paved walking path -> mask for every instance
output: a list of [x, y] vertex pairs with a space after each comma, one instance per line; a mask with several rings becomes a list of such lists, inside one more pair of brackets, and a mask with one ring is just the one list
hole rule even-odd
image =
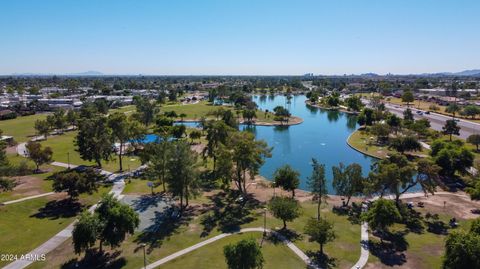
[[[72, 232], [76, 221], [74, 221], [64, 229], [51, 238], [47, 241], [35, 249], [31, 251], [24, 256], [36, 257], [35, 256], [39, 257], [52, 251], [55, 249], [72, 236]], [[112, 189], [109, 193], [113, 194], [115, 198], [121, 199], [121, 194], [125, 186], [125, 183], [122, 175], [116, 175], [106, 171], [102, 172], [116, 178], [111, 178], [113, 181], [113, 185]], [[2, 269], [21, 269], [25, 268], [35, 261], [29, 260], [17, 260], [17, 261], [10, 263]], [[89, 211], [91, 212], [97, 207], [97, 203], [89, 208]], [[57, 162], [58, 166], [66, 167], [64, 163], [58, 163]]]
[[1, 203], [0, 204], [6, 205], [21, 202], [28, 200], [42, 197], [51, 195], [55, 193], [56, 192], [47, 192], [49, 193], [44, 193], [36, 195], [26, 197], [15, 200], [6, 201]]
[[[175, 259], [181, 256], [204, 246], [221, 239], [231, 235], [236, 234], [250, 232], [264, 232], [264, 228], [260, 227], [256, 228], [244, 228], [237, 232], [231, 233], [224, 233], [211, 238], [201, 242], [179, 251], [147, 265], [146, 269], [152, 269], [158, 267], [163, 264]], [[290, 241], [280, 234], [274, 231], [267, 229], [266, 231], [272, 233], [285, 243], [288, 248], [289, 248], [309, 266], [309, 268], [314, 268], [318, 269], [318, 267], [312, 263], [312, 262], [304, 252], [302, 251]]]

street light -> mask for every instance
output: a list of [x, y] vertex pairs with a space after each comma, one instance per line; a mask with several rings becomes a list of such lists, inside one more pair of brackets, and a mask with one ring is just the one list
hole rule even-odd
[[146, 249], [146, 245], [147, 244], [143, 243], [139, 245], [142, 247], [143, 247], [144, 261], [144, 269], [146, 269], [147, 265], [146, 256], [146, 251], [145, 247]]
[[68, 151], [67, 154], [67, 159], [68, 165], [68, 169], [70, 169], [70, 156]]
[[273, 183], [273, 197], [275, 197], [275, 190], [276, 182], [275, 181], [271, 182]]
[[266, 228], [266, 217], [267, 209], [265, 206], [264, 211], [264, 231], [263, 236], [265, 237], [267, 233]]

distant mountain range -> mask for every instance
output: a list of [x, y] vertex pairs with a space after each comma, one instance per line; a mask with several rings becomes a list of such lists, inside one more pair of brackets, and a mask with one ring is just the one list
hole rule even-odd
[[[370, 77], [395, 76], [409, 76], [432, 77], [448, 77], [446, 76], [453, 77], [451, 76], [465, 77], [469, 76], [474, 77], [480, 77], [480, 69], [473, 69], [471, 70], [466, 70], [458, 72], [446, 72], [432, 73], [410, 74], [406, 75], [392, 74], [391, 73], [384, 75], [373, 73], [365, 73], [357, 75], [355, 74], [347, 75], [347, 76]], [[105, 74], [101, 72], [97, 71], [85, 71], [87, 72], [71, 73], [62, 74], [54, 73], [14, 73], [10, 75], [15, 76], [55, 76], [53, 75], [62, 76], [133, 76], [131, 75], [124, 75], [116, 74], [118, 75], [110, 74]], [[338, 74], [333, 76], [339, 76]], [[319, 76], [324, 76], [323, 74]]]
[[96, 71], [90, 71], [92, 70], [84, 72], [76, 73], [57, 74], [55, 73], [13, 73], [12, 76], [52, 76], [56, 75], [61, 76], [103, 76], [106, 74]]

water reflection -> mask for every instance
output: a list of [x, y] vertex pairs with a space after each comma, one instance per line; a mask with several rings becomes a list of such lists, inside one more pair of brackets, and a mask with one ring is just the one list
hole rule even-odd
[[329, 122], [336, 122], [338, 121], [340, 116], [340, 112], [337, 110], [328, 110], [327, 113], [327, 118]]

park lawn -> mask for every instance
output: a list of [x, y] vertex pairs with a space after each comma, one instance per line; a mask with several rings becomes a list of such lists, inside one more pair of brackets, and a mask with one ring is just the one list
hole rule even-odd
[[[11, 191], [5, 192], [0, 193], [0, 202], [2, 202], [19, 199], [27, 196], [50, 192], [52, 191], [52, 181], [45, 179], [54, 173], [62, 170], [65, 168], [46, 164], [48, 165], [43, 165], [39, 168], [44, 172], [40, 173], [36, 173], [25, 175], [29, 177], [34, 177], [36, 180], [23, 184], [30, 184], [30, 186], [17, 186], [20, 187]], [[32, 169], [35, 167], [33, 162], [30, 160], [21, 156], [8, 154], [8, 159], [11, 165], [19, 165], [22, 161], [27, 163], [28, 166]], [[34, 194], [28, 194], [30, 193], [36, 193]]]
[[[409, 105], [413, 108], [415, 108], [420, 109], [426, 111], [432, 111], [429, 106], [434, 105], [436, 106], [440, 109], [437, 111], [433, 111], [433, 112], [449, 116], [453, 116], [452, 114], [445, 111], [447, 107], [448, 106], [442, 106], [432, 102], [429, 102], [421, 100], [416, 100]], [[391, 97], [387, 97], [386, 101], [393, 104], [398, 105], [406, 106], [406, 103], [402, 102], [402, 98]], [[462, 118], [462, 119], [470, 121], [479, 123], [480, 119], [473, 119], [464, 117], [456, 113], [456, 117]]]
[[[45, 207], [48, 202], [55, 200], [54, 196], [66, 197], [62, 194], [57, 195], [38, 198], [0, 207], [0, 249], [3, 254], [25, 254], [37, 247], [71, 223], [76, 216], [69, 214], [64, 215], [60, 212], [45, 212], [46, 216], [33, 216], [41, 211], [40, 210]], [[82, 194], [78, 200], [87, 207], [92, 205], [98, 201], [103, 193], [107, 193], [111, 187], [101, 187], [98, 192], [91, 195]], [[0, 261], [0, 266], [5, 266], [7, 262]]]
[[[40, 142], [44, 147], [48, 146], [52, 148], [53, 154], [53, 160], [59, 162], [68, 163], [76, 165], [95, 165], [94, 161], [88, 161], [82, 160], [79, 153], [75, 149], [76, 147], [74, 142], [78, 133], [76, 130], [72, 132], [67, 132], [62, 135], [49, 137], [47, 140]], [[123, 159], [124, 170], [134, 169], [140, 166], [140, 161], [138, 157], [134, 156], [124, 156]], [[102, 161], [102, 169], [112, 172], [118, 171], [119, 167], [118, 161], [118, 157], [114, 157], [114, 159], [108, 162]]]
[[365, 154], [376, 158], [383, 159], [387, 157], [387, 155], [391, 154], [395, 152], [394, 150], [390, 150], [387, 146], [379, 146], [374, 143], [375, 139], [364, 131], [358, 130], [352, 133], [348, 139], [348, 144], [355, 149]]
[[46, 114], [37, 114], [33, 115], [21, 117], [18, 117], [14, 119], [0, 121], [0, 128], [3, 132], [3, 135], [12, 136], [14, 137], [15, 141], [20, 142], [24, 142], [29, 141], [30, 137], [35, 136], [36, 132], [34, 128], [34, 124], [36, 120], [42, 120], [46, 118]]
[[[404, 237], [407, 243], [407, 249], [403, 252], [406, 256], [406, 262], [401, 265], [411, 268], [441, 268], [444, 251], [445, 240], [448, 235], [441, 234], [437, 234], [430, 232], [425, 229], [422, 233], [408, 232], [408, 229], [402, 224], [395, 224], [389, 229], [393, 232], [402, 232], [407, 231]], [[382, 265], [384, 267], [390, 267], [381, 263], [380, 259], [371, 253], [370, 254], [368, 263], [374, 266]], [[454, 230], [464, 229], [465, 230], [469, 230], [471, 225], [472, 220], [457, 220], [460, 226]], [[439, 214], [439, 219], [446, 223], [447, 223], [451, 217], [445, 214]], [[370, 235], [370, 240], [379, 244], [380, 240], [376, 237]], [[419, 212], [425, 214], [427, 210], [420, 209]]]
[[[205, 233], [202, 221], [203, 217], [211, 213], [212, 210], [202, 211], [197, 204], [195, 214], [188, 220], [188, 224], [183, 224], [171, 232], [166, 235], [149, 236], [147, 243], [147, 258], [150, 263], [195, 244], [217, 235], [221, 233], [217, 226]], [[325, 251], [330, 258], [334, 258], [338, 268], [345, 268], [350, 267], [358, 260], [360, 253], [360, 225], [349, 222], [347, 217], [335, 215], [331, 211], [331, 207], [327, 207], [322, 210], [322, 216], [333, 222], [337, 237], [334, 242], [330, 243], [325, 246]], [[316, 205], [311, 202], [302, 202], [303, 216], [288, 224], [287, 227], [292, 228], [300, 235], [298, 239], [293, 240], [296, 245], [305, 252], [310, 251], [319, 251], [319, 245], [308, 241], [308, 237], [302, 233], [307, 219], [316, 215]], [[124, 268], [139, 268], [143, 266], [143, 252], [141, 247], [139, 247], [141, 233], [138, 232], [128, 238], [120, 247]], [[80, 259], [84, 256], [75, 256], [70, 239], [54, 251], [47, 255], [47, 259], [48, 263], [42, 262], [35, 263], [31, 268], [58, 268], [66, 263], [73, 264], [76, 259]], [[249, 222], [240, 226], [241, 228], [254, 227], [263, 227], [263, 209], [252, 210], [250, 215], [251, 219]], [[267, 228], [274, 229], [278, 227], [282, 227], [282, 222], [267, 213]], [[281, 251], [272, 251], [273, 259], [284, 259], [285, 253]], [[199, 255], [195, 255], [190, 259], [196, 259]], [[206, 259], [216, 259], [216, 257], [209, 257]], [[286, 257], [292, 257], [293, 253], [288, 256]], [[207, 246], [205, 251], [209, 251]], [[65, 269], [74, 267], [64, 267]], [[189, 258], [186, 254], [185, 258]]]
[[[128, 179], [127, 178], [125, 187], [122, 193], [123, 194], [136, 194], [140, 195], [145, 194], [151, 194], [152, 190], [151, 188], [147, 186], [147, 183], [152, 181], [144, 179], [132, 178], [133, 179]], [[160, 185], [155, 187], [154, 186], [153, 191], [156, 193], [163, 192], [163, 188], [162, 185]]]
[[128, 106], [124, 106], [117, 108], [111, 109], [109, 110], [109, 114], [111, 114], [117, 112], [121, 112], [123, 113], [128, 114], [132, 113], [136, 111], [136, 109], [135, 105], [126, 105]]
[[[352, 133], [348, 139], [348, 144], [355, 149], [365, 154], [379, 159], [383, 159], [390, 155], [398, 152], [392, 149], [389, 149], [387, 145], [383, 146], [376, 144], [376, 138], [362, 130], [357, 130]], [[423, 156], [428, 154], [428, 150], [422, 147], [422, 150], [415, 152], [406, 152], [410, 154], [410, 155]]]
[[[161, 266], [161, 268], [181, 269], [185, 268], [213, 268], [227, 268], [227, 266], [223, 252], [224, 246], [237, 242], [243, 239], [255, 239], [260, 244], [262, 240], [262, 232], [253, 232], [229, 236], [210, 244], [169, 262]], [[264, 240], [261, 250], [264, 258], [264, 269], [290, 268], [306, 268], [306, 264], [287, 247], [283, 244], [275, 244], [270, 241]]]

